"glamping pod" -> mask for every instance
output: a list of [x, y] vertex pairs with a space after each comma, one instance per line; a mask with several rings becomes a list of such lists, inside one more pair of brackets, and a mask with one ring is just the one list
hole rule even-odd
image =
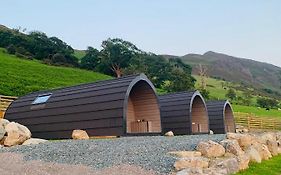
[[211, 101], [207, 102], [207, 105], [209, 117], [210, 129], [211, 130], [216, 134], [224, 134], [227, 132], [235, 132], [236, 127], [235, 126], [235, 122], [233, 113], [231, 105], [228, 101]]
[[162, 126], [163, 132], [173, 131], [174, 134], [181, 135], [196, 134], [205, 133], [209, 133], [209, 123], [208, 114], [205, 102], [201, 95], [197, 90], [192, 92], [182, 92], [170, 94], [159, 96], [159, 98], [161, 109], [161, 114]]
[[153, 85], [144, 74], [140, 74], [109, 80], [102, 81], [47, 91], [36, 92], [22, 97], [13, 102], [8, 109], [5, 115], [6, 119], [20, 123], [26, 126], [31, 130], [33, 137], [49, 139], [58, 138], [70, 138], [71, 134], [74, 129], [81, 129], [86, 130], [89, 136], [116, 136], [154, 134], [161, 133], [161, 123], [160, 110], [156, 93]]

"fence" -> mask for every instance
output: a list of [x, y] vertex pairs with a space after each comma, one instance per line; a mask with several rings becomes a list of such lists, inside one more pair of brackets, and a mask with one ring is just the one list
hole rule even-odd
[[258, 117], [253, 114], [245, 113], [239, 113], [237, 112], [234, 114], [235, 116], [236, 125], [240, 125], [246, 127], [250, 130], [281, 130], [281, 119], [272, 117]]
[[5, 112], [10, 104], [16, 99], [18, 98], [16, 97], [8, 96], [4, 96], [0, 95], [0, 118], [3, 118], [5, 113]]

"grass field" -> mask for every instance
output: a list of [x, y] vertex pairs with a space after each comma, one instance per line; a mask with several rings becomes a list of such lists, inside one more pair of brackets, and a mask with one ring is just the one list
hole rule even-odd
[[268, 111], [266, 109], [262, 108], [255, 107], [249, 106], [233, 105], [231, 106], [233, 106], [233, 110], [236, 112], [251, 113], [257, 116], [262, 117], [281, 117], [281, 111], [275, 110], [277, 109], [272, 109]]
[[238, 173], [235, 175], [280, 175], [281, 173], [281, 155], [277, 156], [276, 156], [269, 160], [261, 162], [263, 163], [259, 163], [261, 164], [256, 163], [250, 164], [249, 168], [248, 169]]
[[61, 67], [51, 66], [43, 64], [38, 61], [28, 60], [18, 58], [15, 56], [4, 53], [4, 49], [0, 49], [0, 94], [2, 95], [21, 96], [26, 94], [32, 92], [40, 90], [49, 89], [79, 84], [81, 83], [98, 81], [99, 80], [110, 79], [111, 77], [106, 75], [89, 71], [73, 68]]
[[83, 50], [74, 50], [74, 56], [78, 58], [79, 60], [86, 55], [86, 52]]

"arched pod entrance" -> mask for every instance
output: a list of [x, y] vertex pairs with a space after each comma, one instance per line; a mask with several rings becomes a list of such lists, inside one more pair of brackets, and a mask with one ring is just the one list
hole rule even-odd
[[223, 134], [227, 132], [235, 132], [235, 122], [233, 112], [231, 105], [228, 101], [210, 101], [206, 103], [208, 104], [207, 105], [209, 116], [210, 129], [216, 134]]
[[[161, 130], [160, 111], [157, 98], [154, 87], [150, 81], [143, 73], [139, 75], [134, 75], [108, 80], [85, 84], [47, 91], [35, 92], [20, 98], [13, 102], [8, 109], [5, 118], [22, 124], [26, 126], [31, 130], [33, 137], [45, 138], [46, 139], [71, 138], [71, 134], [74, 129], [82, 129], [87, 131], [90, 136], [124, 136], [131, 133], [138, 134], [160, 133]], [[150, 122], [149, 128], [153, 128], [144, 132], [139, 130], [129, 129], [130, 132], [127, 131], [127, 116], [131, 121], [132, 117], [127, 111], [133, 109], [135, 120], [141, 120]], [[152, 106], [154, 112], [149, 111], [148, 103], [155, 103]], [[146, 98], [150, 98], [150, 101], [146, 102]], [[147, 114], [145, 117], [141, 114]], [[130, 108], [130, 103], [133, 108]]]
[[209, 123], [208, 114], [205, 103], [204, 99], [198, 91], [194, 91], [192, 92], [182, 92], [164, 95], [159, 97], [160, 103], [162, 124], [163, 132], [172, 131], [177, 135], [192, 134], [209, 133]]

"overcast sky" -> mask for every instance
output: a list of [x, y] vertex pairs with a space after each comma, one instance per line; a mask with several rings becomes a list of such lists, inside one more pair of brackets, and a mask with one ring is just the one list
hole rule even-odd
[[150, 51], [159, 54], [163, 54], [184, 55], [188, 53], [197, 53], [202, 54], [210, 50], [235, 56], [247, 58], [270, 63], [277, 65], [281, 67], [281, 0], [207, 0], [98, 0], [6, 0], [1, 2], [0, 11], [0, 24], [13, 28], [20, 26], [27, 29], [28, 31], [37, 30], [45, 32], [49, 36], [56, 36], [63, 40], [76, 49], [85, 49], [89, 46], [100, 48], [101, 41], [111, 37], [119, 37], [132, 42], [145, 51]]

